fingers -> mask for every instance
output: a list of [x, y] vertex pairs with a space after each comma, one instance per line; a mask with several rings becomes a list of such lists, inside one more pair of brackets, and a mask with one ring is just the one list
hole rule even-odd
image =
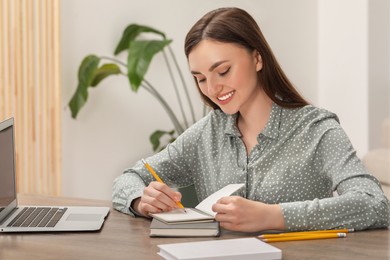
[[242, 220], [241, 217], [240, 208], [240, 197], [230, 196], [232, 197], [224, 197], [217, 201], [217, 203], [212, 206], [212, 210], [217, 213], [215, 217], [215, 219], [219, 222], [221, 227], [226, 229], [233, 230], [238, 230]]
[[279, 205], [270, 205], [257, 201], [253, 201], [237, 196], [223, 197], [213, 205], [213, 211], [217, 212], [215, 219], [220, 222], [220, 226], [226, 229], [235, 231], [252, 232], [267, 229], [277, 228], [276, 229], [284, 228], [284, 219]]
[[175, 208], [179, 208], [175, 201], [180, 201], [181, 197], [180, 192], [175, 191], [170, 188], [165, 184], [157, 182], [151, 182], [144, 190], [143, 196], [141, 198], [141, 206], [142, 214], [162, 212], [165, 211], [169, 211]]
[[216, 202], [212, 207], [212, 210], [215, 212], [222, 214], [226, 214], [234, 212], [238, 211], [237, 210], [238, 201], [240, 197], [231, 196], [229, 197], [223, 197]]

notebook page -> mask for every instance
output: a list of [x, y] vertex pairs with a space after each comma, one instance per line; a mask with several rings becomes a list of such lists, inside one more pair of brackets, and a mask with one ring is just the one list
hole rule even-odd
[[215, 217], [216, 213], [212, 211], [212, 205], [216, 203], [220, 198], [227, 196], [229, 196], [244, 186], [244, 184], [230, 184], [212, 194], [197, 205], [195, 208], [208, 214]]
[[182, 209], [176, 209], [168, 212], [158, 213], [151, 214], [153, 217], [165, 222], [171, 223], [180, 222], [186, 222], [195, 221], [208, 220], [212, 221], [213, 217], [212, 216], [208, 216], [194, 209], [188, 208], [186, 208], [184, 213]]

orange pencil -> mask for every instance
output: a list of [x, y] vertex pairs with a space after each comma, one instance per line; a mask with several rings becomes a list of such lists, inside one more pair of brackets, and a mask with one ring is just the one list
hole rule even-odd
[[274, 238], [302, 236], [317, 234], [336, 233], [345, 233], [354, 232], [354, 229], [335, 229], [331, 230], [316, 230], [312, 231], [292, 232], [281, 233], [269, 234], [264, 234], [257, 236], [262, 239], [265, 238]]
[[308, 235], [303, 235], [286, 237], [274, 238], [267, 238], [261, 239], [262, 241], [267, 242], [278, 242], [291, 241], [308, 240], [321, 239], [340, 238], [344, 238], [347, 236], [346, 233], [316, 233], [318, 234]]
[[[149, 164], [148, 164], [143, 158], [142, 161], [145, 166], [157, 181], [161, 183], [164, 183], [161, 179]], [[181, 202], [177, 201], [176, 204], [186, 212], [186, 209], [185, 211], [183, 204], [182, 206]]]

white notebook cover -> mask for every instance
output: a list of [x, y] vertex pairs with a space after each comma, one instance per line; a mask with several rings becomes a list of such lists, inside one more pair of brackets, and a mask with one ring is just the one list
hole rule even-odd
[[158, 254], [166, 260], [179, 259], [193, 260], [198, 259], [207, 259], [211, 260], [216, 259], [231, 260], [235, 259], [246, 260], [275, 260], [282, 259], [282, 251], [279, 249], [256, 238], [253, 237], [249, 238], [245, 238], [205, 241], [157, 245], [161, 250]]

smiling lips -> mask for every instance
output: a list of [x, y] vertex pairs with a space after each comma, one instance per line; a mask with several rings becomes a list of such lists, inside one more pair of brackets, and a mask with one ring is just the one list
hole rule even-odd
[[234, 94], [235, 91], [232, 91], [228, 93], [218, 97], [217, 98], [220, 102], [221, 103], [225, 104], [226, 103], [227, 103]]

